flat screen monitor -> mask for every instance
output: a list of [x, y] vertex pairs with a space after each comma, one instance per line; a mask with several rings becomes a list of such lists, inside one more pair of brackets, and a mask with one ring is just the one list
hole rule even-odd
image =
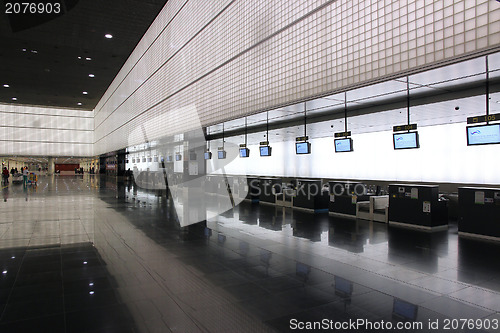
[[190, 160], [193, 161], [197, 160], [197, 154], [195, 153], [190, 153]]
[[394, 149], [406, 149], [419, 148], [418, 132], [407, 132], [409, 133], [405, 133], [393, 134], [393, 137]]
[[352, 139], [350, 138], [344, 138], [342, 139], [335, 139], [335, 152], [346, 152], [353, 151]]
[[310, 154], [310, 143], [308, 142], [298, 142], [300, 143], [296, 143], [296, 154]]
[[226, 157], [226, 151], [222, 150], [221, 150], [219, 151], [218, 152], [218, 159], [225, 159]]
[[250, 152], [248, 148], [240, 148], [239, 153], [240, 151], [240, 157], [249, 157], [249, 154]]
[[173, 160], [171, 155], [170, 155], [166, 157], [166, 161], [168, 162], [172, 162], [172, 160]]
[[489, 125], [471, 126], [467, 127], [467, 145], [479, 145], [492, 144], [496, 144], [500, 143], [500, 124], [492, 124], [494, 125]]
[[409, 320], [416, 320], [417, 316], [418, 306], [395, 298], [393, 302], [393, 315], [397, 316], [397, 317]]
[[180, 154], [176, 154], [175, 157], [176, 162], [177, 161], [181, 161], [182, 159], [182, 155]]
[[271, 156], [271, 147], [269, 146], [260, 146], [260, 156]]
[[207, 160], [211, 159], [212, 157], [212, 153], [210, 152], [205, 152], [204, 155], [204, 159]]

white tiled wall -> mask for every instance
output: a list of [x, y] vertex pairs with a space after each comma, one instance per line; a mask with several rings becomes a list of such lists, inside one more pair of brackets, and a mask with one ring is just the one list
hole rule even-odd
[[[95, 109], [95, 152], [98, 154], [140, 143], [199, 126], [197, 119], [186, 119], [181, 110], [185, 108], [195, 109], [203, 126], [325, 94], [406, 72], [413, 72], [431, 64], [446, 62], [500, 46], [500, 3], [496, 1], [478, 0], [394, 1], [390, 0], [332, 1], [292, 1], [284, 0], [262, 1], [193, 1], [170, 0], [152, 25]], [[130, 138], [131, 134], [145, 123], [154, 123], [142, 137]], [[169, 119], [168, 122], [155, 119]]]
[[93, 112], [76, 110], [60, 109], [0, 104], [0, 155], [55, 156], [93, 156], [93, 129], [94, 125]]

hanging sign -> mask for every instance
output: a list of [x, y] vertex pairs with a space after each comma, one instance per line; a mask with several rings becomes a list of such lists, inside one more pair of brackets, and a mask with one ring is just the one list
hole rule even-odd
[[417, 128], [417, 124], [409, 124], [405, 125], [401, 125], [395, 126], [393, 128], [393, 132], [406, 131], [412, 130], [416, 130]]
[[496, 113], [498, 114], [483, 115], [479, 116], [469, 117], [467, 119], [467, 124], [471, 124], [484, 122], [495, 121], [500, 120], [500, 113]]

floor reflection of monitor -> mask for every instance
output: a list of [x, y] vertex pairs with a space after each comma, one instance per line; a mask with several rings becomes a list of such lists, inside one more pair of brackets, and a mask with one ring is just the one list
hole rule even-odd
[[260, 261], [268, 265], [272, 255], [272, 252], [265, 250], [261, 250], [260, 257]]
[[418, 307], [417, 305], [406, 302], [402, 300], [398, 299], [395, 298], [393, 302], [393, 317], [394, 317], [401, 320], [408, 320], [415, 321], [417, 317]]
[[311, 268], [311, 267], [302, 263], [298, 262], [296, 264], [296, 275], [301, 277], [305, 279], [306, 278], [307, 278], [310, 272]]
[[336, 293], [338, 293], [343, 296], [349, 296], [352, 294], [353, 288], [352, 282], [338, 276], [335, 276], [334, 280], [335, 284], [335, 289]]
[[219, 244], [223, 244], [226, 240], [226, 236], [222, 234], [218, 234], [218, 242]]

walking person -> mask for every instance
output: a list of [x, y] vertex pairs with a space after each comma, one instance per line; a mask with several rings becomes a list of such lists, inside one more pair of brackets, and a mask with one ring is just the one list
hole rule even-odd
[[3, 180], [4, 185], [8, 184], [8, 180], [9, 176], [10, 176], [9, 171], [5, 166], [2, 172]]
[[29, 171], [28, 172], [28, 167], [24, 167], [24, 169], [22, 169], [23, 179], [23, 186], [25, 187], [27, 186]]

